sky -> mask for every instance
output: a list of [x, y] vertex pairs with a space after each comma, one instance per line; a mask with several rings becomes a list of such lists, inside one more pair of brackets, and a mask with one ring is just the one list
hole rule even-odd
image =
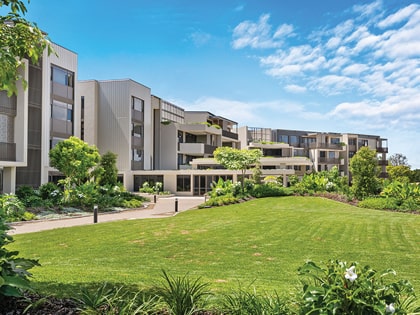
[[78, 0], [68, 1], [46, 0], [30, 0], [26, 17], [47, 32], [51, 41], [78, 53], [78, 80], [93, 79], [101, 80], [130, 78], [150, 88], [153, 94], [188, 110], [205, 110], [238, 122], [239, 126], [377, 135], [388, 139], [389, 154], [403, 153], [413, 169], [420, 168], [420, 0], [378, 0], [374, 1], [330, 0], [211, 0], [128, 0], [119, 2], [107, 0]]

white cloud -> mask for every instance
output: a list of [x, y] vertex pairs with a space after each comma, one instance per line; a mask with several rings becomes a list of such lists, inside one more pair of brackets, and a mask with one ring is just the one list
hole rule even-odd
[[297, 94], [306, 92], [307, 90], [308, 89], [304, 86], [302, 86], [294, 84], [289, 84], [284, 87], [284, 89], [287, 91], [293, 93], [297, 93]]
[[285, 37], [293, 36], [293, 26], [286, 24], [280, 25], [274, 33], [272, 31], [272, 26], [268, 22], [270, 18], [270, 14], [263, 14], [256, 23], [248, 20], [240, 23], [234, 28], [232, 46], [235, 49], [241, 49], [247, 47], [256, 49], [265, 48], [276, 48], [281, 46]]
[[196, 31], [190, 34], [189, 37], [191, 39], [195, 46], [199, 47], [203, 46], [209, 42], [211, 40], [212, 36], [209, 34], [200, 30], [198, 31]]
[[411, 5], [401, 9], [395, 13], [388, 16], [377, 24], [381, 28], [386, 28], [398, 23], [400, 23], [407, 19], [419, 10], [419, 5], [415, 4], [411, 4]]

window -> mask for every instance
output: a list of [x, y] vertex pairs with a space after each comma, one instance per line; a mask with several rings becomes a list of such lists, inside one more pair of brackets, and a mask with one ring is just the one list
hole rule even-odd
[[132, 136], [140, 138], [143, 136], [143, 126], [140, 124], [133, 123], [132, 126]]
[[73, 87], [74, 85], [73, 79], [74, 77], [73, 73], [64, 69], [59, 68], [55, 66], [53, 66], [52, 69], [52, 78], [51, 78], [53, 82], [61, 84], [67, 86]]
[[350, 145], [356, 145], [357, 143], [357, 138], [349, 138], [348, 143]]
[[331, 144], [340, 144], [340, 138], [331, 138]]
[[349, 151], [349, 158], [352, 158], [355, 154], [355, 152], [353, 151]]
[[278, 135], [278, 140], [277, 140], [278, 142], [287, 143], [289, 142], [289, 136], [285, 135]]
[[299, 142], [298, 136], [290, 136], [290, 143], [293, 144], [298, 144]]
[[58, 101], [57, 100], [53, 100], [51, 113], [51, 117], [54, 119], [61, 120], [65, 121], [65, 120], [69, 121], [73, 121], [73, 105]]
[[136, 97], [133, 97], [132, 100], [132, 108], [135, 110], [142, 112], [144, 111], [144, 100], [141, 99]]
[[139, 149], [133, 149], [132, 152], [132, 160], [138, 162], [142, 161], [143, 153], [143, 151]]
[[52, 137], [54, 138], [50, 139], [50, 149], [54, 148], [57, 144], [57, 143], [61, 141], [62, 141], [67, 139], [56, 137]]
[[328, 158], [333, 159], [335, 158], [335, 152], [333, 151], [329, 151], [328, 154]]
[[368, 146], [368, 140], [361, 140], [360, 143], [361, 146]]
[[177, 175], [177, 191], [180, 192], [187, 192], [191, 191], [191, 176], [189, 175]]

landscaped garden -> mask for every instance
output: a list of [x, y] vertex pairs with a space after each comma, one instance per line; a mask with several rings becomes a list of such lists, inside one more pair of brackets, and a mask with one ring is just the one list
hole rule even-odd
[[[397, 271], [397, 276], [389, 275], [386, 279], [392, 282], [407, 278], [417, 289], [420, 285], [419, 276], [420, 270], [420, 250], [418, 244], [420, 219], [418, 215], [364, 209], [317, 197], [293, 197], [255, 199], [247, 202], [228, 206], [188, 211], [171, 218], [117, 222], [55, 230], [15, 236], [16, 243], [9, 245], [9, 249], [18, 250], [23, 257], [39, 260], [40, 266], [33, 269], [32, 285], [41, 293], [72, 297], [84, 287], [97, 288], [106, 282], [116, 287], [123, 285], [147, 290], [165, 283], [163, 270], [174, 280], [182, 280], [183, 276], [209, 284], [208, 289], [218, 296], [235, 292], [245, 299], [245, 292], [253, 292], [253, 287], [260, 295], [281, 296], [283, 303], [297, 300], [302, 291], [298, 270], [309, 259], [320, 265], [333, 259], [347, 262], [347, 268], [357, 261], [356, 273], [361, 273], [363, 266], [368, 265], [379, 271], [391, 268]], [[297, 306], [290, 302], [290, 307]], [[344, 279], [344, 273], [339, 277]]]

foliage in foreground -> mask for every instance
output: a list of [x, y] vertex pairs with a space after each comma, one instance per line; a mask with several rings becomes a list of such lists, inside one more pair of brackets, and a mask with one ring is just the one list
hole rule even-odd
[[32, 275], [27, 271], [35, 266], [39, 266], [38, 261], [18, 257], [19, 251], [9, 251], [5, 246], [13, 241], [12, 237], [7, 234], [9, 228], [0, 216], [0, 302], [8, 297], [21, 297], [23, 290], [30, 290], [31, 288], [29, 278]]
[[413, 288], [409, 282], [405, 280], [389, 279], [397, 274], [390, 269], [380, 273], [368, 266], [361, 267], [356, 263], [349, 264], [338, 260], [331, 260], [322, 267], [311, 261], [307, 262], [297, 270], [303, 278], [301, 293], [284, 295], [280, 295], [276, 292], [271, 294], [266, 292], [261, 294], [250, 287], [246, 289], [240, 287], [228, 294], [217, 295], [209, 290], [210, 285], [199, 278], [193, 279], [187, 275], [179, 277], [171, 276], [163, 270], [163, 281], [155, 287], [141, 291], [137, 291], [134, 287], [122, 286], [118, 287], [105, 283], [94, 288], [84, 287], [75, 295], [74, 299], [78, 311], [82, 314], [145, 314], [188, 315], [198, 314], [261, 315], [286, 315], [291, 314], [300, 315], [365, 314], [374, 315], [407, 314], [419, 314], [420, 307], [416, 305], [416, 297]]
[[304, 282], [302, 295], [299, 300], [299, 314], [369, 314], [373, 315], [390, 314], [407, 314], [411, 312], [419, 312], [420, 308], [415, 306], [415, 296], [413, 287], [408, 281], [404, 280], [393, 281], [388, 279], [389, 276], [396, 276], [395, 271], [390, 269], [380, 272], [373, 269], [369, 266], [359, 267], [357, 263], [348, 264], [344, 262], [336, 260], [331, 260], [323, 267], [318, 266], [313, 262], [306, 262], [299, 270], [300, 274], [308, 278], [309, 281]]

